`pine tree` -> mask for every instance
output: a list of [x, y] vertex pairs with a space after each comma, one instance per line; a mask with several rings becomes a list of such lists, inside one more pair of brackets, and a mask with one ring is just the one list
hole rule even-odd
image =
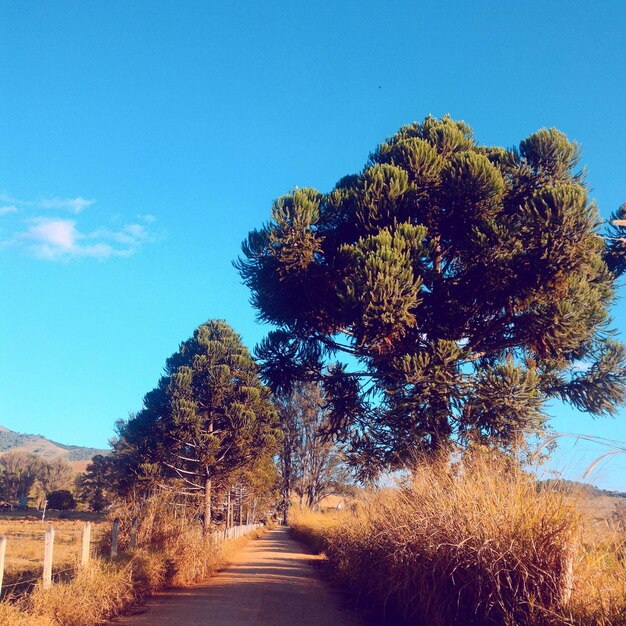
[[121, 426], [115, 454], [119, 460], [130, 459], [137, 474], [148, 479], [155, 476], [173, 477], [183, 484], [187, 493], [203, 492], [205, 529], [210, 525], [213, 480], [223, 480], [238, 469], [254, 464], [258, 459], [271, 453], [277, 448], [279, 435], [276, 414], [270, 399], [269, 389], [261, 384], [256, 365], [240, 338], [226, 322], [218, 320], [208, 322], [198, 327], [191, 338], [182, 343], [178, 351], [167, 360], [165, 373], [156, 389], [145, 396], [143, 410]]
[[625, 268], [624, 228], [604, 240], [597, 209], [589, 199], [582, 172], [575, 171], [580, 149], [556, 129], [542, 129], [521, 142], [518, 149], [479, 146], [469, 126], [446, 117], [405, 126], [372, 153], [362, 172], [342, 178], [329, 194], [300, 188], [274, 202], [271, 222], [248, 236], [237, 265], [261, 320], [277, 326], [257, 348], [264, 377], [275, 391], [291, 390], [295, 381], [321, 381], [330, 405], [333, 432], [350, 443], [361, 467], [370, 470], [397, 464], [419, 451], [435, 450], [451, 442], [490, 441], [507, 448], [524, 431], [545, 426], [544, 402], [556, 397], [596, 416], [612, 414], [623, 401], [626, 378], [624, 346], [613, 339], [608, 311], [615, 296], [615, 281]]

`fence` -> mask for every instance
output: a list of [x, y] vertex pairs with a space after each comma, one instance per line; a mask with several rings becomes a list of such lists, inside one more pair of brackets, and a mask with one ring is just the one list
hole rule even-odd
[[[55, 530], [51, 525], [45, 532], [43, 549], [44, 555], [42, 575], [38, 577], [25, 580], [20, 580], [11, 584], [3, 586], [3, 582], [5, 567], [5, 558], [8, 541], [7, 536], [0, 536], [0, 596], [9, 589], [22, 588], [35, 584], [41, 580], [45, 590], [53, 584], [53, 579], [61, 577], [66, 574], [75, 572], [76, 566], [70, 567], [53, 573]], [[229, 540], [240, 538], [263, 526], [257, 523], [255, 524], [245, 524], [217, 530], [211, 533], [211, 541], [213, 545], [218, 546]], [[92, 531], [92, 523], [86, 522], [80, 532], [79, 567], [85, 568], [89, 565]], [[115, 519], [112, 524], [110, 556], [112, 560], [117, 557], [119, 544], [119, 519]], [[130, 533], [130, 542], [129, 546], [132, 551], [137, 545], [137, 526], [138, 520], [134, 518]]]

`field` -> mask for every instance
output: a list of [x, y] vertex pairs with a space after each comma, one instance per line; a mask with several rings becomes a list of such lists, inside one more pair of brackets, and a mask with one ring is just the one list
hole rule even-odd
[[68, 578], [75, 572], [79, 560], [82, 530], [85, 522], [89, 520], [92, 524], [92, 545], [106, 526], [102, 515], [72, 512], [71, 519], [59, 519], [59, 512], [51, 512], [46, 515], [46, 522], [41, 522], [41, 512], [29, 512], [13, 511], [0, 513], [0, 534], [7, 538], [4, 579], [2, 586], [2, 596], [18, 594], [33, 587], [42, 575], [44, 548], [44, 535], [47, 528], [51, 526], [55, 529], [53, 568], [53, 579]]

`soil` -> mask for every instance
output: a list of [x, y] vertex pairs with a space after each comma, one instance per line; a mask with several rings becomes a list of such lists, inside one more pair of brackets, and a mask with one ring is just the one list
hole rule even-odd
[[290, 538], [287, 528], [275, 528], [256, 541], [251, 541], [234, 556], [228, 568], [205, 582], [191, 587], [161, 593], [131, 614], [111, 622], [117, 626], [361, 626], [365, 624], [350, 606], [349, 600], [331, 589], [325, 582], [319, 565], [322, 557], [310, 554], [302, 545]]

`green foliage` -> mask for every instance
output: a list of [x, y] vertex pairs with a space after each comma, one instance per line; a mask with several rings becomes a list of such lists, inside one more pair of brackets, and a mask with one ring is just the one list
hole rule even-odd
[[49, 493], [47, 498], [48, 508], [62, 511], [71, 510], [76, 508], [76, 503], [71, 492], [67, 490], [57, 490]]
[[91, 463], [87, 465], [86, 472], [76, 477], [76, 490], [81, 501], [87, 504], [92, 511], [100, 512], [112, 504], [116, 492], [123, 492], [121, 481], [125, 484], [128, 479], [127, 469], [121, 461], [109, 455], [97, 455], [92, 458]]
[[[597, 209], [589, 201], [583, 173], [575, 171], [580, 149], [556, 129], [542, 129], [521, 142], [518, 150], [478, 145], [469, 126], [446, 117], [407, 125], [373, 152], [362, 172], [342, 178], [328, 194], [300, 188], [276, 201], [270, 223], [249, 235], [237, 265], [261, 320], [277, 327], [257, 348], [264, 378], [276, 392], [290, 391], [296, 381], [319, 381], [325, 388], [333, 431], [351, 442], [355, 461], [368, 468], [401, 464], [417, 450], [434, 450], [452, 441], [490, 441], [507, 448], [526, 429], [541, 428], [545, 422], [544, 403], [555, 396], [595, 416], [610, 415], [623, 403], [626, 376], [624, 348], [612, 338], [608, 310], [614, 299], [616, 280], [626, 266], [624, 227], [616, 226], [602, 238]], [[624, 206], [613, 218], [624, 219]]]
[[270, 399], [270, 390], [261, 384], [255, 363], [239, 337], [225, 322], [218, 320], [208, 322], [198, 327], [191, 338], [182, 343], [178, 351], [167, 360], [164, 375], [156, 388], [145, 396], [143, 410], [118, 426], [119, 437], [114, 446], [113, 463], [117, 464], [118, 472], [131, 478], [129, 484], [118, 480], [118, 491], [127, 491], [141, 484], [151, 485], [174, 481], [182, 493], [204, 492], [206, 499], [206, 520], [210, 518], [210, 501], [213, 482], [226, 480], [239, 470], [252, 467], [262, 458], [272, 454], [277, 448], [279, 435], [276, 414]]
[[46, 460], [35, 454], [16, 451], [11, 451], [0, 455], [0, 499], [16, 502], [22, 498], [28, 496], [34, 486], [43, 499], [51, 491], [65, 488], [71, 484], [73, 471], [67, 462], [61, 459], [55, 459], [51, 461]]

